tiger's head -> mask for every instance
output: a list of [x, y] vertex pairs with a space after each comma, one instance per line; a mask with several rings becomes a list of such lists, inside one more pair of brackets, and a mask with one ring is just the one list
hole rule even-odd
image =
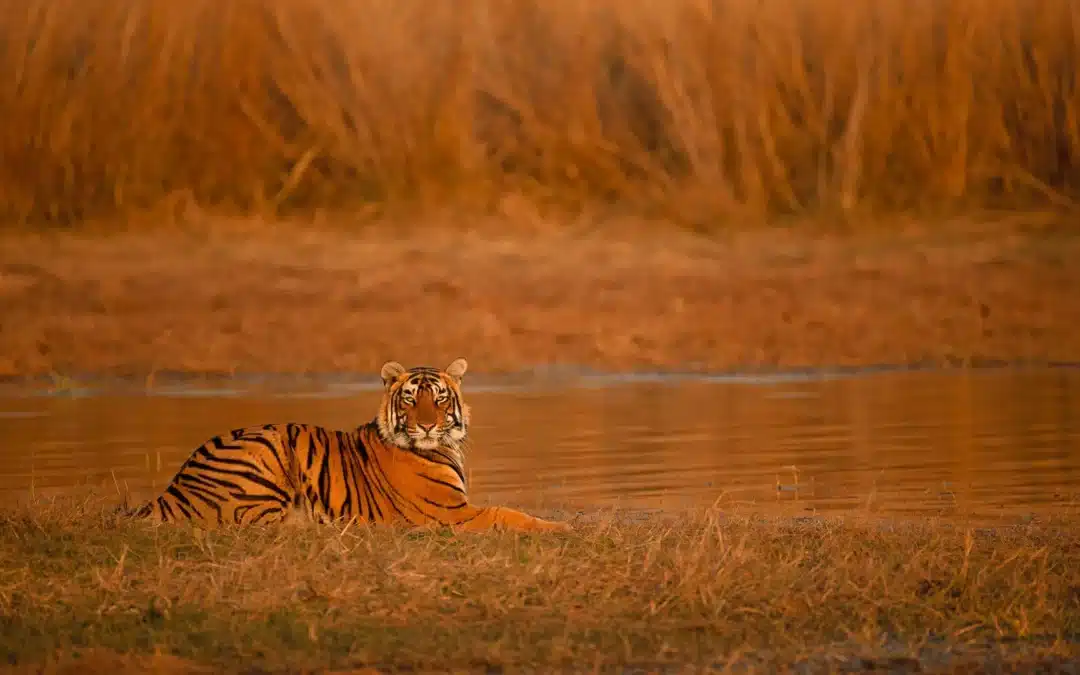
[[403, 449], [424, 452], [444, 448], [463, 453], [469, 421], [469, 407], [462, 401], [461, 382], [467, 368], [467, 359], [457, 358], [444, 370], [428, 367], [417, 367], [407, 370], [397, 361], [388, 361], [382, 366], [381, 375], [385, 389], [377, 421], [380, 434], [385, 441]]

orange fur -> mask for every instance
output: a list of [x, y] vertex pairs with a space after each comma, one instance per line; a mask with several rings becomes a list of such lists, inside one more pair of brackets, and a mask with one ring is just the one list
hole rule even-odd
[[351, 431], [338, 431], [307, 424], [291, 423], [242, 428], [210, 439], [193, 452], [160, 496], [138, 509], [134, 515], [166, 522], [189, 520], [205, 525], [263, 523], [282, 520], [296, 510], [320, 522], [352, 518], [388, 524], [445, 525], [470, 532], [495, 527], [519, 530], [569, 531], [568, 524], [540, 519], [506, 507], [478, 507], [468, 503], [463, 464], [469, 414], [459, 387], [468, 363], [459, 358], [444, 370], [422, 367], [406, 370], [394, 361], [383, 365], [384, 394], [377, 418]]

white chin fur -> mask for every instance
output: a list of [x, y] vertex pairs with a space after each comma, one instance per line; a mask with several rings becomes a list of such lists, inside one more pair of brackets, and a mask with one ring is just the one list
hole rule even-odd
[[432, 438], [413, 439], [413, 445], [417, 448], [425, 450], [431, 450], [439, 448], [439, 440]]

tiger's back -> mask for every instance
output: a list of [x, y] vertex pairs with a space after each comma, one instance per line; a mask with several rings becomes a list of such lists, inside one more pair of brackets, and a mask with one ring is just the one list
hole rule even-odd
[[194, 520], [210, 525], [267, 523], [281, 521], [294, 509], [319, 522], [350, 518], [385, 523], [400, 521], [415, 525], [446, 520], [444, 512], [459, 510], [467, 503], [464, 482], [457, 472], [446, 465], [408, 455], [397, 457], [387, 452], [376, 435], [362, 429], [352, 432], [299, 423], [286, 423], [241, 428], [212, 438], [194, 451], [159, 497], [145, 505], [138, 515], [163, 521]]

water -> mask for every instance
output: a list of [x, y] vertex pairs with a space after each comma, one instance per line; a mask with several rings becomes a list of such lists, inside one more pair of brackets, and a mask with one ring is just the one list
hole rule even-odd
[[[550, 378], [538, 386], [466, 378], [466, 396], [473, 409], [473, 445], [468, 466], [475, 501], [538, 509], [561, 507], [590, 512], [606, 507], [673, 510], [717, 503], [727, 508], [778, 509], [803, 513], [869, 512], [879, 514], [1021, 520], [1076, 512], [1080, 506], [1080, 370], [1068, 368], [968, 371], [884, 372], [846, 376], [686, 378]], [[154, 392], [67, 390], [67, 395], [30, 395], [9, 388], [0, 394], [0, 505], [10, 505], [33, 494], [53, 495], [86, 484], [114, 490], [114, 482], [141, 500], [164, 486], [190, 451], [212, 435], [243, 425], [299, 420], [345, 429], [373, 417], [380, 391], [369, 384], [323, 382], [288, 392], [265, 383], [228, 388], [158, 387]]]

